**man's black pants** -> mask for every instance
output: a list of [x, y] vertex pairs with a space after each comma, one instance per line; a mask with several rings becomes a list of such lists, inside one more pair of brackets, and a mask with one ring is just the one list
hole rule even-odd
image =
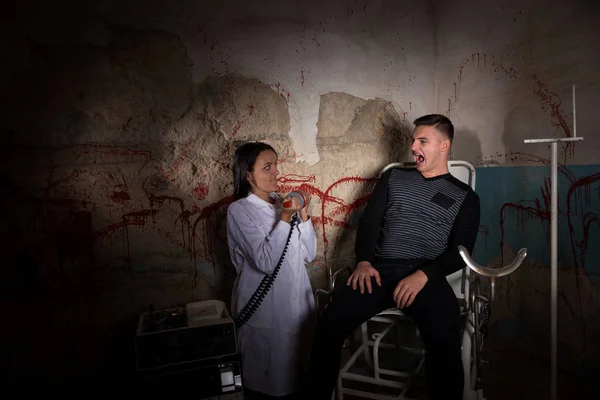
[[[344, 286], [325, 310], [318, 323], [311, 352], [307, 382], [310, 382], [310, 388], [305, 388], [306, 399], [317, 400], [329, 400], [336, 384], [340, 367], [341, 350], [344, 340], [365, 321], [387, 308], [394, 307], [393, 292], [398, 282], [413, 271], [402, 268], [386, 267], [378, 268], [382, 284], [381, 288], [372, 278], [372, 293], [361, 294], [359, 286], [355, 291], [351, 286]], [[461, 319], [458, 301], [446, 278], [430, 280], [416, 296], [412, 305], [401, 310], [414, 321], [419, 330], [426, 349], [425, 359], [427, 384], [430, 399], [462, 400], [463, 387], [463, 370], [461, 358]]]

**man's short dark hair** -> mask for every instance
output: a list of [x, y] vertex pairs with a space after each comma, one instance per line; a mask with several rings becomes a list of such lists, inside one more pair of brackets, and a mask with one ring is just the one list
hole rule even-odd
[[437, 130], [442, 133], [446, 135], [452, 144], [454, 136], [454, 128], [452, 123], [449, 118], [443, 115], [437, 114], [430, 114], [420, 117], [413, 122], [415, 127], [422, 126], [433, 126]]

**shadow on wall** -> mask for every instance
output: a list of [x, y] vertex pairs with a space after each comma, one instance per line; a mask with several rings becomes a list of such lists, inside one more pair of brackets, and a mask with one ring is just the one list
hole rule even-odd
[[[141, 271], [135, 263], [170, 251], [181, 260], [189, 260], [189, 254], [172, 252], [175, 246], [164, 245], [158, 233], [164, 220], [181, 213], [175, 200], [166, 208], [161, 191], [168, 192], [171, 199], [186, 197], [181, 187], [173, 183], [162, 164], [170, 161], [174, 141], [169, 128], [185, 113], [190, 100], [191, 78], [186, 51], [175, 36], [162, 32], [142, 32], [116, 28], [107, 47], [83, 45], [41, 45], [29, 41], [30, 65], [13, 77], [0, 95], [2, 114], [2, 157], [7, 165], [2, 174], [2, 229], [7, 239], [3, 242], [6, 267], [2, 281], [4, 300], [20, 307], [14, 318], [15, 329], [7, 333], [12, 344], [6, 354], [13, 376], [38, 376], [39, 388], [68, 388], [73, 376], [114, 374], [133, 368], [132, 347], [120, 354], [110, 347], [113, 333], [130, 344], [137, 314], [146, 304], [175, 301], [178, 295], [164, 296], [166, 286], [192, 286], [190, 278], [173, 282], [173, 264], [158, 262]], [[111, 357], [118, 359], [107, 372], [103, 370]], [[44, 340], [39, 340], [39, 326], [44, 327]], [[142, 230], [150, 238], [142, 241]]]
[[[322, 161], [318, 164], [320, 174], [326, 182], [322, 199], [323, 220], [320, 225], [323, 237], [323, 265], [334, 272], [347, 266], [354, 267], [355, 263], [354, 246], [355, 237], [360, 217], [367, 203], [382, 168], [392, 162], [404, 161], [409, 148], [410, 132], [391, 102], [379, 98], [367, 100], [344, 93], [331, 92], [321, 96], [319, 114], [317, 143]], [[316, 287], [325, 287], [325, 282], [317, 282]]]
[[[381, 171], [384, 167], [391, 163], [407, 161], [406, 155], [410, 146], [410, 140], [411, 132], [407, 126], [401, 122], [398, 115], [395, 119], [393, 114], [387, 114], [388, 117], [386, 122], [383, 126], [383, 132], [381, 137], [377, 144], [377, 151], [379, 155], [378, 162], [381, 166], [370, 179], [355, 183], [356, 187], [352, 198], [348, 199], [351, 203], [348, 207], [349, 211], [345, 215], [345, 228], [341, 230], [334, 243], [335, 253], [331, 267], [334, 272], [348, 265], [354, 268], [356, 264], [355, 256], [354, 252], [356, 232], [362, 215], [378, 179]], [[346, 257], [339, 256], [346, 253]]]
[[544, 138], [558, 135], [550, 131], [538, 131], [539, 121], [545, 120], [546, 116], [540, 115], [538, 110], [539, 106], [536, 103], [536, 99], [528, 99], [531, 101], [526, 101], [531, 94], [527, 93], [520, 97], [515, 97], [511, 103], [512, 107], [508, 110], [504, 120], [504, 127], [501, 139], [505, 149], [505, 164], [512, 164], [516, 161], [523, 161], [525, 160], [536, 163], [542, 162], [550, 158], [549, 144], [525, 144], [523, 140], [531, 138]]
[[466, 161], [476, 165], [482, 161], [482, 153], [481, 144], [478, 134], [470, 130], [461, 128], [456, 129], [452, 146], [451, 159], [456, 160]]
[[12, 203], [18, 210], [11, 222], [11, 236], [22, 251], [35, 251], [38, 262], [45, 264], [46, 279], [58, 284], [79, 286], [78, 280], [88, 278], [68, 275], [81, 273], [73, 263], [78, 263], [96, 273], [99, 267], [110, 269], [117, 275], [125, 270], [134, 271], [139, 247], [127, 236], [158, 222], [162, 192], [168, 192], [171, 199], [184, 198], [183, 189], [174, 183], [167, 163], [176, 162], [177, 138], [170, 132], [173, 125], [185, 115], [190, 100], [191, 84], [188, 68], [190, 61], [177, 36], [163, 32], [144, 32], [115, 28], [112, 33], [112, 39], [106, 47], [83, 45], [56, 45], [44, 46], [30, 42], [31, 60], [29, 67], [14, 77], [2, 95], [2, 129], [10, 133], [10, 142], [6, 143], [7, 159], [13, 167], [4, 179], [13, 187]]
[[[233, 275], [227, 250], [224, 217], [232, 194], [231, 160], [233, 156], [232, 140], [279, 140], [290, 129], [286, 100], [262, 82], [237, 76], [210, 77], [196, 87], [191, 86], [187, 53], [175, 36], [166, 33], [122, 30], [114, 33], [111, 43], [105, 48], [89, 46], [36, 46], [34, 62], [16, 78], [2, 95], [6, 119], [2, 120], [4, 151], [10, 168], [2, 179], [10, 245], [6, 254], [20, 253], [22, 266], [15, 266], [12, 287], [23, 287], [32, 274], [40, 274], [44, 283], [62, 291], [66, 285], [85, 293], [120, 290], [115, 296], [127, 300], [119, 303], [117, 313], [126, 314], [152, 303], [158, 308], [201, 299], [218, 298], [228, 302]], [[83, 290], [82, 279], [103, 288]], [[71, 123], [70, 110], [77, 111], [76, 126]]]
[[[504, 127], [501, 139], [505, 149], [505, 152], [508, 156], [513, 153], [521, 151], [524, 147], [524, 139], [527, 138], [532, 126], [533, 110], [522, 104], [521, 107], [514, 107], [507, 111], [504, 121]], [[535, 145], [528, 145], [529, 150], [534, 151], [537, 146]], [[513, 100], [518, 103], [517, 99]]]
[[[290, 130], [286, 100], [263, 83], [237, 76], [211, 77], [196, 87], [192, 86], [186, 50], [175, 35], [163, 32], [115, 29], [110, 43], [105, 47], [84, 45], [46, 46], [31, 43], [32, 58], [28, 68], [17, 75], [0, 95], [2, 155], [7, 165], [0, 176], [0, 197], [4, 254], [7, 267], [2, 272], [2, 299], [20, 310], [14, 321], [16, 328], [7, 333], [12, 346], [6, 354], [13, 377], [41, 376], [40, 387], [59, 391], [70, 386], [74, 378], [83, 374], [111, 381], [132, 371], [133, 365], [132, 343], [137, 317], [151, 303], [158, 309], [209, 298], [229, 299], [233, 276], [225, 239], [225, 212], [232, 194], [231, 167], [234, 140], [284, 136]], [[38, 339], [39, 326], [50, 327], [43, 341]]]

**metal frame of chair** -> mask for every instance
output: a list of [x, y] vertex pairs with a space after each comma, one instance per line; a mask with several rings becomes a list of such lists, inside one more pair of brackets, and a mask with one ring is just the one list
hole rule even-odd
[[[394, 328], [399, 334], [401, 326], [399, 322], [404, 318], [409, 320], [400, 309], [387, 309], [360, 325], [362, 342], [340, 369], [336, 390], [337, 399], [342, 400], [344, 394], [348, 394], [378, 400], [408, 400], [406, 394], [414, 378], [420, 371], [424, 363], [424, 349], [399, 344], [395, 345], [382, 341]], [[459, 253], [465, 262], [465, 267], [447, 278], [461, 304], [461, 311], [465, 319], [463, 331], [462, 358], [465, 374], [463, 400], [484, 400], [481, 378], [481, 352], [491, 309], [490, 304], [494, 297], [495, 289], [495, 278], [513, 273], [519, 267], [526, 256], [526, 247], [520, 250], [512, 263], [501, 268], [487, 268], [477, 264], [463, 246], [459, 246]], [[411, 371], [402, 371], [383, 368], [380, 362], [380, 349], [390, 348], [395, 347], [416, 355], [419, 360]], [[454, 176], [471, 186], [475, 191], [475, 167], [466, 161], [448, 161], [449, 170]], [[397, 390], [398, 394], [390, 395], [349, 388], [342, 386], [345, 380], [365, 383]], [[319, 305], [319, 295], [327, 295], [328, 300], [332, 301], [336, 280], [341, 272], [352, 272], [352, 268], [346, 267], [334, 272], [327, 270], [327, 290], [318, 289], [315, 293]], [[361, 354], [372, 371], [370, 375], [359, 374], [351, 371]], [[386, 325], [381, 331], [368, 336], [368, 322], [378, 322]], [[490, 297], [482, 292], [480, 276], [490, 277]], [[411, 166], [415, 163], [391, 163], [382, 169], [380, 176], [390, 168]], [[407, 381], [401, 382], [401, 377]]]

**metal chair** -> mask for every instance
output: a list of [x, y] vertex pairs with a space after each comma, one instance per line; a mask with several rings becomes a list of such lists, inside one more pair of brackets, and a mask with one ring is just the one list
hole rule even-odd
[[[361, 343], [341, 368], [336, 389], [337, 400], [342, 400], [344, 394], [379, 400], [395, 399], [408, 400], [406, 394], [414, 378], [418, 374], [424, 363], [424, 349], [396, 342], [395, 344], [387, 343], [383, 340], [395, 329], [399, 335], [402, 320], [410, 320], [400, 309], [390, 308], [376, 315], [361, 325]], [[464, 381], [464, 400], [484, 400], [481, 379], [481, 352], [486, 329], [486, 324], [490, 316], [490, 302], [494, 298], [495, 278], [509, 274], [518, 268], [526, 256], [526, 247], [520, 250], [512, 263], [504, 267], [497, 269], [482, 267], [473, 260], [465, 247], [459, 246], [459, 253], [465, 262], [465, 268], [448, 276], [447, 279], [459, 301], [464, 319], [462, 354], [463, 368], [465, 372]], [[417, 357], [415, 365], [407, 371], [382, 367], [380, 349], [401, 349]], [[464, 161], [448, 161], [449, 172], [458, 179], [469, 185], [475, 191], [475, 169], [472, 164]], [[316, 291], [317, 303], [320, 295], [327, 295], [329, 302], [333, 297], [336, 280], [341, 272], [353, 272], [349, 266], [334, 272], [327, 270], [328, 283], [327, 290], [320, 289]], [[395, 390], [394, 395], [385, 394], [343, 386], [346, 381], [359, 382]], [[361, 355], [372, 373], [366, 375], [352, 370]], [[490, 277], [490, 296], [482, 292], [479, 275]], [[369, 324], [374, 322], [383, 324], [383, 329], [369, 336], [368, 332]], [[412, 167], [415, 163], [392, 163], [382, 169], [380, 176], [391, 167]], [[477, 273], [472, 275], [471, 270]]]

